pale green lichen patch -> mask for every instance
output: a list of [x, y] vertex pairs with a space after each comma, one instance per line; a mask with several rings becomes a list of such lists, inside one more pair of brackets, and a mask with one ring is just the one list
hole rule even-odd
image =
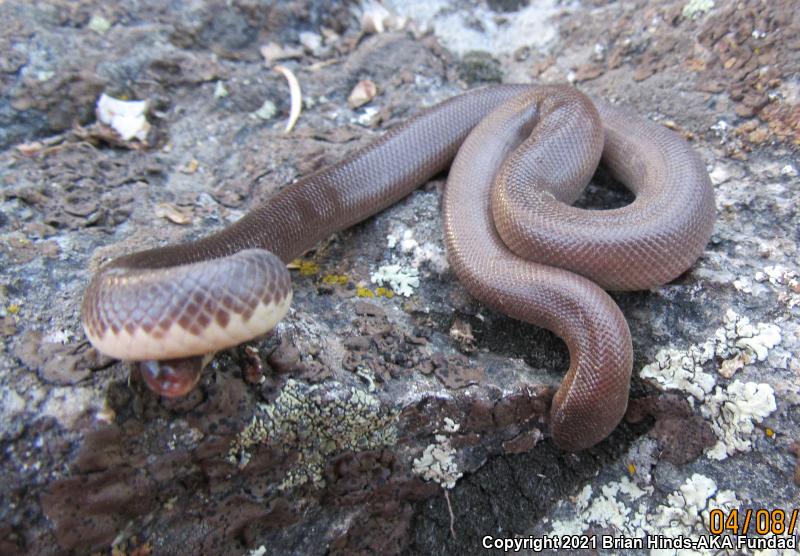
[[419, 242], [414, 236], [414, 230], [401, 224], [394, 226], [392, 232], [386, 236], [388, 248], [395, 251], [391, 258], [396, 262], [399, 257], [403, 264], [418, 270], [424, 264], [438, 274], [444, 273], [449, 266], [443, 248], [435, 243], [430, 241]]
[[419, 271], [414, 268], [404, 268], [397, 264], [383, 265], [375, 272], [371, 276], [371, 282], [383, 286], [388, 285], [395, 292], [406, 297], [413, 295], [415, 289], [419, 287], [420, 283], [419, 278]]
[[463, 474], [458, 468], [455, 460], [457, 453], [455, 449], [450, 446], [448, 442], [444, 441], [439, 444], [431, 444], [426, 447], [422, 456], [414, 460], [413, 465], [413, 469], [414, 473], [429, 481], [434, 481], [440, 484], [443, 488], [451, 489], [455, 486], [456, 482]]
[[[426, 447], [421, 457], [413, 460], [413, 472], [424, 479], [436, 482], [446, 489], [452, 489], [455, 485], [457, 480], [463, 476], [463, 472], [459, 468], [456, 462], [457, 452], [451, 445], [451, 439], [443, 434], [435, 434], [435, 442]], [[443, 425], [441, 429], [443, 433], [454, 434], [460, 429], [460, 424], [445, 416]]]
[[251, 114], [251, 118], [257, 118], [263, 120], [268, 120], [274, 117], [277, 112], [277, 108], [273, 101], [267, 99], [263, 103], [260, 108]]
[[694, 18], [711, 10], [714, 6], [714, 0], [689, 0], [682, 10], [682, 16], [689, 18]]
[[709, 458], [721, 460], [738, 452], [750, 451], [752, 447], [752, 439], [756, 423], [759, 423], [777, 409], [773, 388], [769, 384], [749, 382], [745, 383], [736, 380], [724, 390], [717, 385], [715, 392], [701, 408], [702, 414], [710, 420], [714, 431], [719, 440], [715, 446], [707, 453]]
[[641, 377], [654, 379], [667, 389], [681, 390], [690, 395], [690, 403], [701, 402], [700, 411], [709, 420], [718, 439], [717, 444], [707, 452], [708, 457], [720, 460], [736, 453], [751, 450], [755, 425], [776, 410], [776, 404], [773, 390], [770, 384], [735, 381], [726, 388], [719, 387], [714, 375], [703, 371], [703, 365], [715, 359], [723, 359], [717, 371], [722, 377], [729, 378], [749, 364], [766, 360], [770, 350], [782, 342], [781, 329], [773, 323], [751, 323], [750, 319], [728, 309], [724, 319], [724, 325], [702, 344], [690, 346], [687, 350], [668, 349], [662, 350], [656, 355], [656, 361], [644, 367], [641, 372]]
[[754, 278], [756, 282], [772, 284], [778, 291], [778, 299], [791, 309], [800, 306], [800, 277], [796, 271], [781, 265], [769, 265], [764, 267], [763, 271], [756, 272]]
[[[551, 535], [576, 535], [594, 527], [610, 529], [623, 536], [635, 538], [642, 538], [648, 535], [661, 535], [673, 538], [695, 536], [706, 532], [710, 512], [716, 508], [727, 512], [741, 504], [732, 490], [720, 490], [711, 478], [695, 473], [666, 497], [665, 504], [651, 505], [651, 498], [655, 488], [646, 485], [643, 490], [625, 476], [618, 482], [610, 482], [601, 487], [601, 493], [595, 495], [588, 484], [574, 500], [576, 515], [573, 519], [552, 522]], [[676, 555], [674, 550], [652, 551], [651, 553]], [[712, 554], [714, 551], [701, 551], [700, 554]]]
[[692, 345], [686, 351], [673, 348], [662, 349], [655, 357], [655, 362], [643, 367], [640, 377], [654, 379], [666, 388], [684, 390], [697, 400], [702, 401], [713, 389], [716, 383], [714, 376], [703, 371], [702, 365], [716, 358], [723, 360], [717, 372], [728, 379], [747, 364], [757, 361], [765, 361], [770, 350], [782, 342], [780, 328], [772, 323], [760, 323], [753, 325], [748, 318], [728, 309], [724, 318], [724, 326], [718, 328], [713, 337], [698, 345]]
[[317, 385], [310, 385], [290, 378], [274, 403], [260, 405], [250, 424], [234, 439], [229, 452], [229, 461], [243, 469], [251, 459], [250, 449], [259, 444], [278, 446], [290, 452], [299, 452], [298, 462], [278, 487], [283, 490], [310, 482], [317, 487], [323, 486], [322, 470], [327, 459], [338, 452], [370, 450], [392, 445], [397, 442], [396, 413], [386, 410], [378, 398], [363, 389], [348, 387], [335, 381]]

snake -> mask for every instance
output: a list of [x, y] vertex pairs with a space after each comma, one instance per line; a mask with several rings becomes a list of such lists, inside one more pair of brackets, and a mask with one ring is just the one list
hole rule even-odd
[[[338, 162], [286, 186], [232, 225], [195, 241], [146, 250], [119, 257], [101, 267], [89, 282], [82, 304], [82, 321], [87, 337], [98, 350], [114, 358], [142, 362], [142, 375], [150, 388], [163, 396], [180, 397], [196, 386], [207, 355], [266, 334], [287, 314], [293, 294], [287, 264], [326, 238], [398, 202], [439, 173], [450, 168], [442, 197], [443, 230], [448, 260], [456, 277], [477, 301], [511, 317], [550, 330], [566, 343], [571, 365], [552, 398], [548, 421], [553, 442], [566, 451], [580, 451], [606, 439], [625, 415], [633, 363], [632, 335], [623, 313], [607, 292], [649, 289], [676, 279], [694, 264], [710, 238], [715, 217], [713, 189], [701, 158], [680, 135], [623, 107], [588, 96], [569, 85], [500, 84], [470, 90], [419, 112]], [[634, 195], [630, 204], [604, 211], [573, 207], [600, 163]]]

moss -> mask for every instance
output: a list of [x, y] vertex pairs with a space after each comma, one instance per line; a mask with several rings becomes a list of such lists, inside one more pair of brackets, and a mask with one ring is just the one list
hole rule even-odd
[[385, 410], [377, 397], [362, 389], [347, 386], [335, 381], [319, 385], [310, 385], [290, 378], [274, 403], [260, 405], [250, 424], [236, 437], [229, 450], [229, 461], [244, 468], [250, 460], [249, 448], [264, 443], [283, 447], [289, 452], [299, 451], [298, 462], [278, 487], [284, 490], [310, 482], [318, 488], [324, 485], [322, 474], [326, 460], [337, 452], [370, 450], [392, 445], [397, 441], [396, 414]]

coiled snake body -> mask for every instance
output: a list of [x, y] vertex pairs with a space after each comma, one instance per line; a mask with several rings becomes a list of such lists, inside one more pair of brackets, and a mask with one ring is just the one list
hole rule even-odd
[[[644, 289], [672, 280], [691, 266], [708, 242], [714, 218], [713, 191], [700, 157], [675, 133], [606, 103], [592, 100], [569, 86], [501, 85], [470, 91], [424, 111], [338, 163], [287, 187], [230, 227], [198, 241], [139, 252], [112, 261], [95, 275], [83, 300], [82, 315], [87, 336], [100, 351], [124, 360], [173, 360], [145, 367], [144, 377], [153, 389], [165, 395], [182, 395], [198, 382], [201, 355], [240, 343], [270, 330], [289, 308], [291, 288], [285, 265], [322, 239], [392, 205], [452, 163], [443, 200], [444, 228], [449, 261], [466, 288], [480, 301], [511, 316], [552, 330], [568, 344], [571, 365], [553, 401], [550, 416], [553, 439], [562, 449], [581, 450], [605, 438], [618, 423], [626, 410], [632, 362], [631, 336], [623, 314], [602, 288], [616, 290]], [[592, 175], [601, 157], [612, 173], [636, 195], [633, 203], [619, 209], [592, 211], [570, 207]]]

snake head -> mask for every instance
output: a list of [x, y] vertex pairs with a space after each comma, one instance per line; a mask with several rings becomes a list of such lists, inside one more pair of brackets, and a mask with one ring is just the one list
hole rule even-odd
[[159, 395], [170, 398], [175, 398], [183, 396], [193, 389], [199, 381], [204, 367], [211, 357], [201, 355], [197, 356], [160, 361], [154, 360], [143, 361], [139, 363], [140, 374], [149, 388]]
[[173, 398], [185, 395], [199, 382], [202, 370], [209, 360], [204, 354], [213, 353], [259, 337], [269, 332], [288, 311], [292, 297], [291, 281], [285, 265], [279, 258], [266, 250], [246, 249], [229, 256], [172, 266], [161, 265], [171, 252], [165, 248], [124, 257], [103, 268], [93, 279], [85, 295], [82, 310], [83, 324], [88, 338], [97, 349], [105, 354], [122, 360], [139, 361], [141, 374], [149, 388], [160, 395]]

